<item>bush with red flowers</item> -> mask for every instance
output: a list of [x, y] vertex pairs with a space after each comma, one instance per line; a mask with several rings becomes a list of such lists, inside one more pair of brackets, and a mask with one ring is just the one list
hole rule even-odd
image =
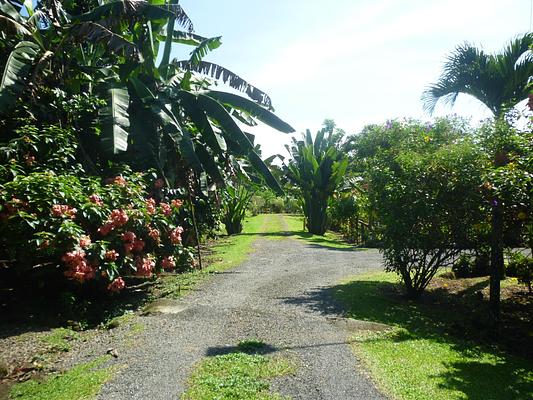
[[0, 251], [9, 268], [17, 268], [23, 273], [40, 265], [56, 265], [66, 278], [83, 284], [88, 281], [97, 281], [111, 292], [118, 292], [126, 287], [123, 277], [135, 275], [140, 277], [149, 278], [162, 271], [184, 270], [194, 264], [191, 252], [182, 245], [181, 238], [183, 231], [178, 216], [182, 201], [177, 198], [165, 198], [166, 202], [157, 201], [149, 196], [148, 187], [161, 186], [161, 182], [150, 183], [147, 175], [128, 172], [103, 180], [97, 177], [80, 177], [76, 174], [58, 174], [51, 171], [45, 171], [16, 176], [0, 188]]

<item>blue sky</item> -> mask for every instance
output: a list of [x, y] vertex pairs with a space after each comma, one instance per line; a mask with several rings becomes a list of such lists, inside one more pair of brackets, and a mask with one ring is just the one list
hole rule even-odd
[[[423, 111], [420, 96], [426, 86], [437, 79], [445, 56], [457, 45], [466, 41], [479, 45], [489, 52], [498, 51], [510, 39], [529, 30], [531, 22], [531, 0], [381, 0], [377, 1], [341, 0], [322, 1], [314, 0], [225, 0], [182, 0], [181, 4], [195, 23], [195, 32], [205, 36], [222, 36], [223, 45], [206, 58], [235, 72], [270, 95], [277, 113], [299, 132], [307, 128], [318, 130], [324, 118], [332, 118], [349, 133], [357, 133], [365, 124], [383, 122], [387, 119], [409, 117], [428, 119]], [[436, 116], [455, 112], [472, 118], [474, 122], [489, 116], [483, 105], [467, 98], [459, 99], [455, 108], [438, 107]], [[262, 126], [254, 129], [265, 156], [282, 151], [288, 137]]]

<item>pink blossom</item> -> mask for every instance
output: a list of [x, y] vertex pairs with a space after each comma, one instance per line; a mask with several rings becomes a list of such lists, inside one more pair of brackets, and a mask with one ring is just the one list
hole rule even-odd
[[159, 242], [160, 238], [160, 232], [158, 229], [150, 227], [148, 227], [149, 232], [148, 234], [154, 241]]
[[138, 239], [133, 242], [133, 246], [132, 250], [135, 252], [142, 252], [145, 246], [145, 242], [143, 240], [139, 239]]
[[115, 227], [120, 227], [124, 225], [128, 222], [129, 218], [125, 211], [120, 209], [118, 210], [113, 210], [110, 215], [109, 220]]
[[162, 259], [161, 264], [164, 270], [171, 270], [175, 269], [176, 265], [176, 264], [175, 260], [173, 256], [167, 256]]
[[147, 199], [145, 204], [147, 212], [151, 215], [155, 213], [156, 211], [156, 204], [154, 199], [152, 198], [148, 198], [150, 199]]
[[172, 212], [171, 206], [167, 203], [160, 203], [160, 207], [162, 212], [165, 216], [170, 216]]
[[98, 228], [98, 233], [102, 235], [103, 236], [107, 236], [114, 228], [113, 224], [108, 222], [102, 226]]
[[129, 243], [124, 243], [124, 250], [127, 255], [128, 255], [132, 252], [134, 248], [134, 245], [135, 244], [127, 242]]
[[89, 198], [90, 202], [99, 206], [102, 206], [104, 204], [100, 197], [96, 194], [92, 194]]
[[183, 232], [184, 231], [182, 227], [177, 227], [170, 232], [170, 239], [172, 244], [181, 244], [182, 240], [181, 235]]
[[120, 176], [115, 176], [117, 177], [110, 178], [106, 180], [106, 183], [109, 184], [114, 184], [118, 186], [126, 186], [127, 182], [124, 177]]
[[183, 204], [183, 201], [178, 199], [175, 199], [171, 201], [171, 205], [176, 208], [180, 208]]
[[125, 242], [130, 243], [135, 241], [136, 240], [136, 236], [134, 232], [128, 231], [126, 232], [124, 232], [121, 237], [122, 241]]
[[64, 205], [54, 204], [51, 209], [51, 212], [54, 217], [61, 217], [65, 216], [73, 219], [76, 215], [78, 209], [67, 206], [69, 205]]
[[136, 274], [139, 276], [147, 277], [151, 277], [152, 275], [153, 268], [155, 267], [155, 261], [151, 258], [147, 257], [145, 258], [137, 257], [135, 261], [136, 269]]
[[161, 178], [157, 179], [154, 183], [154, 187], [157, 189], [159, 189], [163, 187], [164, 185], [164, 183], [163, 179], [159, 179]]
[[80, 237], [79, 242], [79, 246], [82, 248], [86, 248], [90, 246], [91, 244], [91, 240], [90, 236], [84, 235]]
[[116, 251], [114, 250], [107, 250], [104, 256], [105, 260], [113, 262], [114, 261], [116, 261], [119, 255], [120, 254]]
[[87, 280], [94, 279], [95, 276], [96, 268], [86, 261], [85, 256], [85, 251], [80, 250], [69, 252], [63, 255], [62, 260], [66, 265], [68, 269], [63, 273], [67, 277], [76, 280], [82, 283]]
[[125, 288], [125, 283], [122, 277], [117, 277], [119, 278], [114, 279], [107, 287], [108, 290], [112, 292], [118, 292]]
[[31, 166], [34, 164], [35, 160], [35, 156], [31, 155], [29, 153], [24, 156], [24, 160], [26, 165]]

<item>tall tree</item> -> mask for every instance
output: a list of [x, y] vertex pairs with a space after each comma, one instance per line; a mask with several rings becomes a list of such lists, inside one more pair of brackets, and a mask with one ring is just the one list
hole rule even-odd
[[[504, 120], [506, 112], [528, 96], [528, 83], [533, 75], [533, 56], [531, 49], [533, 42], [533, 33], [528, 33], [511, 41], [501, 52], [494, 54], [487, 54], [483, 50], [469, 44], [458, 46], [448, 57], [444, 65], [442, 74], [436, 83], [428, 87], [422, 97], [426, 110], [432, 113], [437, 103], [441, 100], [453, 106], [460, 93], [472, 96], [489, 108], [497, 120]], [[500, 282], [501, 274], [504, 269], [503, 245], [503, 207], [499, 198], [495, 197], [492, 201], [491, 275], [490, 282], [490, 303], [492, 315], [495, 321], [499, 321], [500, 307]], [[504, 154], [504, 149], [496, 149], [493, 155], [493, 168], [504, 167], [508, 159]]]

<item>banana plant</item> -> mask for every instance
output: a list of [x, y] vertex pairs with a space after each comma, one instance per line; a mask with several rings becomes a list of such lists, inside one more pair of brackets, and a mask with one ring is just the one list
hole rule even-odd
[[285, 172], [288, 180], [296, 186], [302, 202], [306, 223], [307, 230], [314, 234], [323, 235], [327, 228], [327, 209], [329, 201], [335, 191], [342, 184], [348, 165], [348, 157], [339, 150], [340, 138], [332, 128], [325, 127], [319, 131], [314, 140], [309, 129], [300, 141], [293, 138], [292, 145], [286, 147], [292, 157], [285, 166]]
[[[19, 12], [6, 0], [0, 0], [0, 24], [8, 26], [15, 37], [23, 40], [14, 48], [4, 69], [0, 89], [0, 114], [6, 113], [36, 86], [38, 74], [57, 75], [56, 84], [70, 94], [86, 92], [106, 100], [106, 106], [100, 110], [101, 144], [94, 158], [130, 160], [140, 168], [156, 168], [170, 183], [176, 175], [176, 168], [192, 169], [199, 175], [205, 175], [214, 183], [224, 183], [224, 169], [231, 157], [245, 160], [261, 174], [268, 185], [279, 193], [281, 188], [255, 150], [250, 138], [243, 130], [243, 125], [253, 125], [260, 121], [285, 133], [294, 132], [293, 128], [275, 115], [268, 95], [227, 69], [203, 60], [204, 55], [220, 46], [221, 37], [207, 38], [194, 33], [192, 22], [176, 0], [122, 0], [100, 1], [100, 5], [76, 16], [63, 9], [60, 2], [37, 2], [38, 16]], [[192, 50], [188, 60], [170, 60], [174, 45], [191, 46]], [[209, 89], [210, 82], [218, 79], [249, 97]], [[159, 57], [160, 43], [164, 54]]]

